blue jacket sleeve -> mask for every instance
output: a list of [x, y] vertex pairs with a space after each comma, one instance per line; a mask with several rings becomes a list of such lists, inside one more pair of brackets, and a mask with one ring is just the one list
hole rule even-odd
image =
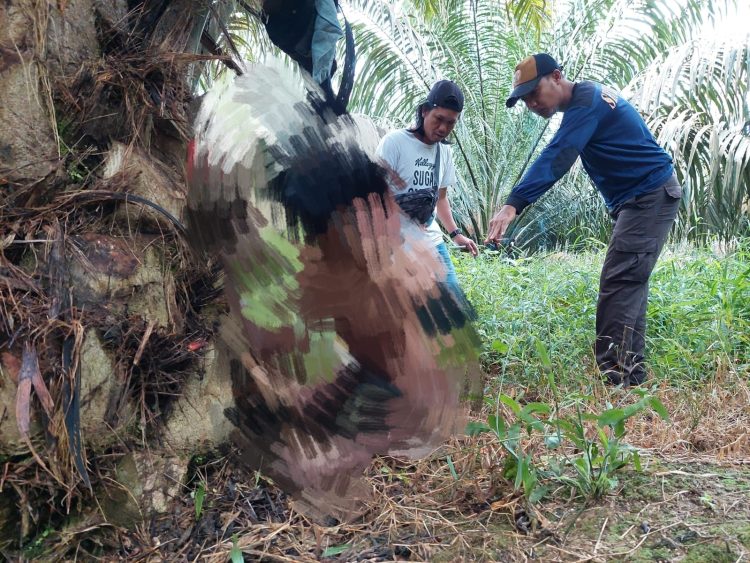
[[599, 121], [598, 117], [592, 109], [587, 107], [576, 107], [566, 111], [560, 127], [549, 143], [524, 175], [522, 179], [513, 189], [506, 200], [506, 204], [513, 206], [519, 214], [527, 206], [537, 200], [557, 182], [572, 166], [596, 130]]

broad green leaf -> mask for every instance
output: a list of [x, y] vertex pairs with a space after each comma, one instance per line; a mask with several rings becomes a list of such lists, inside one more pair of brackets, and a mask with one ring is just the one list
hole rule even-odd
[[332, 546], [327, 548], [322, 552], [322, 557], [332, 557], [341, 554], [350, 549], [351, 545], [349, 544], [342, 544], [344, 545]]
[[485, 423], [480, 422], [476, 421], [471, 421], [467, 423], [465, 431], [467, 435], [471, 436], [475, 436], [492, 430], [492, 428]]
[[520, 440], [521, 430], [521, 426], [518, 422], [508, 427], [507, 434], [507, 441], [513, 445], [514, 449], [516, 448]]
[[519, 457], [517, 466], [516, 471], [514, 485], [514, 489], [518, 490], [524, 482], [526, 473], [527, 473], [528, 469], [526, 465], [527, 461], [525, 456], [523, 455]]
[[576, 467], [587, 474], [588, 474], [588, 468], [589, 470], [588, 462], [584, 455], [575, 459], [574, 464]]
[[623, 437], [625, 434], [625, 419], [621, 419], [614, 425], [613, 430], [615, 437], [619, 439]]
[[604, 411], [597, 418], [598, 422], [600, 426], [613, 426], [625, 419], [626, 415], [623, 409], [619, 408], [615, 408]]
[[494, 415], [489, 415], [487, 419], [489, 427], [494, 431], [498, 438], [502, 440], [506, 439], [507, 435], [507, 430], [505, 422], [502, 416]]
[[537, 402], [530, 402], [525, 405], [521, 411], [521, 415], [536, 413], [549, 414], [551, 411], [551, 407], [547, 403]]
[[649, 401], [652, 409], [664, 420], [669, 420], [669, 414], [667, 410], [661, 401], [657, 397], [651, 396]]
[[510, 455], [506, 457], [505, 462], [503, 468], [503, 475], [506, 479], [513, 480], [515, 479], [518, 472], [518, 456]]
[[528, 497], [528, 501], [532, 504], [537, 503], [547, 496], [546, 495], [551, 491], [550, 487], [545, 485], [546, 486], [536, 486], [532, 492]]
[[496, 339], [492, 343], [491, 348], [492, 350], [501, 354], [505, 354], [509, 351], [509, 346], [505, 342]]
[[625, 416], [624, 418], [629, 418], [634, 415], [644, 410], [648, 403], [648, 398], [643, 398], [636, 403], [628, 406], [623, 409]]
[[500, 401], [511, 409], [515, 414], [519, 414], [521, 411], [521, 406], [516, 400], [509, 396], [502, 393], [499, 398]]
[[563, 418], [552, 419], [547, 423], [554, 428], [558, 428], [567, 435], [575, 434], [576, 424], [575, 424], [568, 420]]
[[538, 481], [535, 468], [531, 465], [531, 460], [525, 465], [525, 470], [523, 478], [524, 495], [529, 498], [535, 488]]
[[601, 428], [597, 428], [597, 432], [600, 441], [605, 450], [608, 449], [609, 441], [604, 430], [600, 427]]
[[552, 366], [550, 358], [549, 353], [545, 344], [539, 339], [535, 339], [534, 343], [537, 354], [541, 361], [543, 366], [548, 369], [551, 369]]

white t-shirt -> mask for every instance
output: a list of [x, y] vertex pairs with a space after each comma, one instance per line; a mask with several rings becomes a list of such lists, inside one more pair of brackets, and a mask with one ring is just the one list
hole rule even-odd
[[[390, 184], [394, 193], [426, 188], [433, 186], [436, 151], [436, 144], [429, 145], [421, 141], [413, 134], [404, 129], [400, 129], [389, 133], [383, 137], [378, 146], [377, 153], [406, 184], [405, 188]], [[451, 147], [442, 143], [437, 143], [440, 151], [440, 180], [438, 185], [442, 191], [455, 183], [456, 177]], [[428, 238], [436, 245], [444, 241], [438, 222], [434, 220], [426, 229]]]

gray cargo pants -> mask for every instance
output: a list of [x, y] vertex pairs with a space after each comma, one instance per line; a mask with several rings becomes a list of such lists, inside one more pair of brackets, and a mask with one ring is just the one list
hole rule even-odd
[[675, 219], [679, 207], [681, 188], [674, 174], [665, 184], [654, 190], [626, 201], [611, 213], [615, 222], [601, 274], [596, 319], [596, 332], [595, 355], [600, 370], [612, 384], [637, 385], [643, 382], [646, 377], [644, 362], [647, 305], [648, 301], [649, 278]]

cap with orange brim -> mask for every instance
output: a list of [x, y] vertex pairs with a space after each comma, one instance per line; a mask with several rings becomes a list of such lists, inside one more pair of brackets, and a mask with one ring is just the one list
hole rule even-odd
[[515, 68], [512, 87], [513, 89], [510, 96], [506, 101], [506, 107], [513, 107], [520, 98], [531, 92], [535, 89], [541, 78], [550, 73], [561, 68], [555, 59], [547, 53], [540, 53], [524, 58]]

